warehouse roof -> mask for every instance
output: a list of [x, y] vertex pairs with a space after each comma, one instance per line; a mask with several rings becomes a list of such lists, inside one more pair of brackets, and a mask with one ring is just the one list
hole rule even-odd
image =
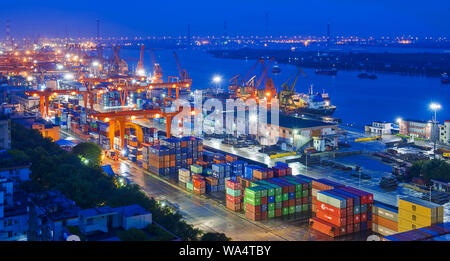
[[[313, 128], [316, 127], [336, 126], [338, 124], [324, 122], [322, 121], [315, 120], [305, 119], [289, 116], [283, 114], [279, 114], [279, 124], [277, 124], [281, 127], [293, 129]], [[268, 123], [272, 122], [271, 121], [271, 117], [268, 117]]]

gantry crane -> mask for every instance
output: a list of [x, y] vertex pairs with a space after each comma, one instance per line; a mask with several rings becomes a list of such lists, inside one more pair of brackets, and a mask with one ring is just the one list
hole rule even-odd
[[121, 147], [123, 150], [125, 143], [125, 124], [130, 121], [137, 119], [147, 119], [166, 118], [166, 134], [167, 138], [171, 138], [171, 124], [173, 117], [174, 117], [181, 112], [181, 110], [173, 112], [164, 112], [163, 109], [152, 109], [148, 110], [128, 110], [124, 111], [102, 112], [92, 113], [89, 117], [109, 123], [109, 135], [111, 147], [114, 143], [115, 131], [116, 122], [119, 126], [120, 137], [121, 143]]

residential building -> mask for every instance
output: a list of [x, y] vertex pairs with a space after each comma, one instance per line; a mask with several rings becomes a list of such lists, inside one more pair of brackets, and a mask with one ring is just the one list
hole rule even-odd
[[116, 229], [122, 229], [127, 230], [131, 228], [143, 229], [150, 224], [152, 224], [152, 214], [139, 205], [138, 204], [114, 208], [106, 206], [105, 207], [86, 209], [79, 212], [79, 229], [83, 235], [90, 236], [100, 233], [109, 233]]
[[65, 240], [65, 236], [66, 226], [78, 226], [80, 208], [76, 206], [75, 202], [67, 198], [60, 191], [44, 191], [46, 192], [35, 193], [30, 195], [34, 207], [30, 212], [30, 219], [32, 224], [32, 228], [30, 228], [31, 240], [41, 241], [60, 241]]
[[387, 135], [391, 134], [393, 129], [393, 124], [391, 123], [374, 121], [372, 124], [373, 125], [366, 125], [365, 127], [365, 131], [368, 132], [380, 135], [386, 134]]
[[440, 143], [447, 144], [445, 145], [450, 145], [450, 121], [445, 121], [444, 124], [439, 126], [439, 139]]
[[11, 180], [4, 178], [0, 178], [0, 241], [27, 241], [28, 239], [27, 235], [29, 228], [28, 224], [29, 216], [29, 210], [27, 198], [22, 192], [13, 192], [13, 183]]
[[39, 130], [41, 132], [42, 136], [46, 138], [50, 138], [53, 141], [58, 141], [60, 138], [60, 130], [59, 126], [55, 125], [49, 121], [45, 121], [44, 119], [40, 118], [22, 118], [20, 119], [15, 119], [15, 121], [23, 125], [28, 128], [33, 129]]
[[14, 166], [4, 167], [0, 167], [0, 178], [7, 178], [12, 180], [16, 182], [20, 182], [29, 180], [30, 179], [29, 175], [31, 174], [30, 168], [31, 164], [27, 164], [27, 165]]
[[11, 122], [9, 118], [5, 115], [0, 115], [0, 150], [7, 150], [11, 149]]
[[435, 122], [429, 121], [411, 120], [407, 119], [409, 120], [403, 120], [399, 122], [399, 134], [409, 136], [415, 138], [419, 138], [427, 140], [434, 140], [434, 138], [437, 138], [439, 134], [437, 125]]

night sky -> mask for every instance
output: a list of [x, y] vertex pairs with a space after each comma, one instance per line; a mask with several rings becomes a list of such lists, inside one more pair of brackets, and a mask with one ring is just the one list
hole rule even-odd
[[[308, 0], [244, 0], [202, 1], [198, 0], [120, 1], [80, 0], [76, 1], [54, 0], [14, 0], [2, 2], [0, 9], [1, 27], [5, 28], [5, 20], [10, 20], [11, 34], [15, 37], [32, 36], [52, 36], [65, 37], [66, 27], [68, 34], [73, 37], [94, 36], [96, 31], [95, 20], [101, 19], [101, 36], [141, 36], [170, 34], [171, 35], [185, 35], [187, 31], [187, 24], [191, 24], [191, 35], [223, 34], [225, 20], [230, 35], [240, 34], [247, 35], [263, 35], [265, 31], [265, 12], [269, 13], [269, 33], [275, 35], [325, 35], [327, 23], [332, 23], [332, 34], [345, 35], [374, 36], [388, 35], [441, 36], [450, 36], [450, 2], [445, 0]], [[0, 38], [4, 38], [5, 30], [0, 28]]]

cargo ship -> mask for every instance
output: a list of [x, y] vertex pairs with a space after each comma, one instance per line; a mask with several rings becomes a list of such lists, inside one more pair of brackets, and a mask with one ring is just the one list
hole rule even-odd
[[360, 73], [359, 75], [358, 73], [358, 78], [363, 79], [377, 79], [378, 77], [374, 74], [364, 73]]
[[450, 78], [448, 74], [446, 73], [442, 73], [441, 76], [441, 83], [444, 84], [450, 84]]
[[337, 75], [337, 69], [333, 67], [333, 68], [326, 69], [320, 68], [321, 69], [316, 69], [315, 72], [317, 74], [324, 75], [328, 75], [333, 76]]
[[336, 106], [330, 104], [329, 96], [328, 93], [317, 93], [319, 92], [314, 93], [313, 89], [313, 85], [311, 85], [309, 94], [295, 94], [293, 97], [294, 104], [296, 105], [295, 113], [302, 114], [324, 116], [330, 116], [336, 111]]
[[279, 65], [274, 65], [272, 68], [272, 73], [275, 74], [279, 74], [281, 71], [281, 69]]

